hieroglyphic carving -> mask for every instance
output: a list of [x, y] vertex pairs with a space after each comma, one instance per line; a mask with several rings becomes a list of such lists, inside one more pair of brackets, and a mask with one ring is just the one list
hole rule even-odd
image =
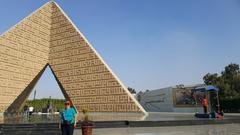
[[15, 98], [21, 93], [20, 98], [26, 98], [29, 94], [31, 88], [41, 75], [44, 67], [48, 62], [63, 92], [65, 97], [69, 98], [79, 112], [80, 111], [85, 108], [93, 112], [145, 112], [144, 110], [121, 83], [102, 59], [65, 14], [57, 4], [53, 2], [49, 2], [30, 16], [26, 18], [9, 31], [3, 34], [0, 39], [0, 98], [5, 100], [0, 102], [0, 111], [4, 111], [12, 102], [15, 106], [11, 107], [14, 111], [16, 105], [16, 101], [22, 102], [23, 100]]

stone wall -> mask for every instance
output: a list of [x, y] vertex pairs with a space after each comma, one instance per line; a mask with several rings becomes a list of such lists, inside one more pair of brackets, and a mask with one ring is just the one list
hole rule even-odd
[[[23, 102], [27, 97], [31, 93], [26, 92], [20, 96], [27, 87], [31, 85], [30, 83], [39, 73], [44, 67], [48, 61], [49, 47], [50, 43], [51, 13], [51, 5], [48, 4], [36, 11], [6, 32], [1, 35], [0, 40], [0, 112], [7, 110], [17, 98]], [[15, 109], [20, 108], [22, 103], [18, 102], [19, 103], [15, 102]]]
[[128, 91], [117, 77], [111, 70], [96, 51], [66, 15], [60, 7], [54, 2], [49, 2], [0, 37], [0, 104], [0, 111], [4, 111], [8, 108], [12, 111], [17, 111], [17, 106], [21, 106], [29, 95], [32, 89], [40, 77], [46, 66], [49, 64], [62, 91], [66, 99], [69, 99], [77, 110], [87, 109], [92, 112], [145, 112], [144, 110]]

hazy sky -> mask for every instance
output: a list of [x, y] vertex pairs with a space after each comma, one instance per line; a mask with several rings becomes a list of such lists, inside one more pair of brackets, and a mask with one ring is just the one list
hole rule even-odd
[[[161, 88], [178, 84], [191, 84], [202, 83], [202, 77], [208, 72], [213, 73], [215, 72], [220, 73], [227, 64], [232, 63], [240, 64], [240, 0], [137, 0], [55, 0], [63, 9], [104, 59], [107, 63], [123, 82], [127, 86], [140, 90]], [[48, 1], [49, 0], [1, 0], [0, 5], [0, 33], [5, 31], [25, 17]], [[54, 79], [49, 78], [50, 71], [47, 71], [45, 79], [40, 80], [41, 87], [37, 85], [37, 89], [46, 91], [39, 95], [48, 97], [51, 90], [58, 90], [57, 86], [55, 86]]]

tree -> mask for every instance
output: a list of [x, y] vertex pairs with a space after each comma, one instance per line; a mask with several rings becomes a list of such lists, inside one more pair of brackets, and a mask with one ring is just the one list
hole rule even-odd
[[136, 90], [130, 87], [128, 87], [129, 92], [133, 94], [136, 94]]
[[26, 106], [33, 106], [36, 113], [37, 112], [41, 112], [45, 109], [46, 111], [46, 108], [50, 102], [51, 102], [53, 106], [52, 110], [53, 108], [53, 111], [59, 111], [63, 109], [64, 109], [64, 105], [65, 99], [51, 99], [43, 98], [43, 99], [27, 100], [26, 102]]
[[234, 77], [239, 75], [240, 71], [239, 69], [239, 65], [231, 63], [230, 65], [229, 63], [229, 65], [225, 67], [225, 69], [222, 73], [222, 77], [224, 77], [224, 79], [231, 82], [231, 80], [232, 82]]
[[220, 90], [220, 96], [226, 98], [231, 98], [229, 99], [236, 98], [240, 98], [240, 69], [238, 64], [236, 64], [232, 63], [225, 67], [224, 71], [221, 72], [221, 75], [216, 74], [218, 73], [210, 74], [211, 73], [206, 74], [203, 78], [205, 84], [209, 85], [213, 85], [217, 86]]
[[209, 85], [213, 85], [217, 83], [219, 79], [218, 74], [216, 73], [213, 74], [207, 73], [203, 78], [205, 84]]

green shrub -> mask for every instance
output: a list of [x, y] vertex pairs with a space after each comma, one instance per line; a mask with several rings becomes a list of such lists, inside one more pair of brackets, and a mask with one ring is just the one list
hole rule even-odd
[[221, 107], [224, 112], [233, 113], [239, 113], [240, 111], [240, 98], [237, 98], [233, 99], [221, 99], [220, 103], [221, 101]]
[[32, 106], [34, 107], [34, 111], [37, 112], [43, 112], [44, 109], [45, 111], [47, 107], [50, 102], [52, 106], [52, 111], [55, 112], [59, 111], [63, 109], [64, 109], [64, 104], [65, 100], [63, 99], [47, 99], [45, 98], [43, 99], [28, 100], [27, 99], [26, 104], [28, 107]]

